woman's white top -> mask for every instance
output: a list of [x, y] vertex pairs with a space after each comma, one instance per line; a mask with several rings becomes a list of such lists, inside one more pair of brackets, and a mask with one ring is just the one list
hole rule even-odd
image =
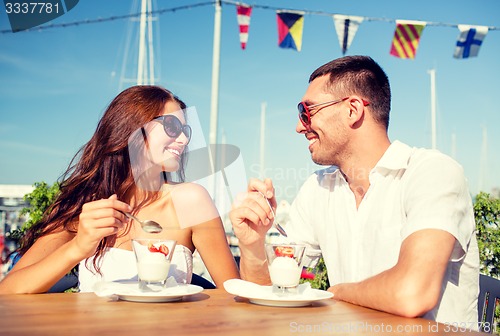
[[[80, 292], [93, 292], [94, 284], [102, 281], [133, 280], [137, 280], [137, 269], [135, 256], [133, 251], [116, 248], [108, 248], [101, 260], [100, 268], [102, 275], [98, 274], [93, 265], [94, 256], [80, 262], [79, 269], [79, 288]], [[178, 283], [190, 283], [192, 278], [193, 262], [192, 252], [186, 247], [182, 245], [176, 245], [172, 258], [169, 276], [173, 276]]]

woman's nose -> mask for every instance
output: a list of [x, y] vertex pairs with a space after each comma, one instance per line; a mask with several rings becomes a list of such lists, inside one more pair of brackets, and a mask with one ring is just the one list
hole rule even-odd
[[180, 132], [182, 133], [176, 138], [176, 142], [180, 143], [185, 146], [188, 144], [190, 139], [186, 136], [184, 132]]

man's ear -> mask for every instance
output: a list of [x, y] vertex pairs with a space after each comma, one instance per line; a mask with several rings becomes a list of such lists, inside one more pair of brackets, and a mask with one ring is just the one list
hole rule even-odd
[[361, 124], [364, 119], [365, 113], [365, 105], [363, 101], [360, 97], [356, 96], [351, 96], [348, 101], [348, 105], [349, 111], [348, 110], [349, 123], [351, 127], [357, 127]]

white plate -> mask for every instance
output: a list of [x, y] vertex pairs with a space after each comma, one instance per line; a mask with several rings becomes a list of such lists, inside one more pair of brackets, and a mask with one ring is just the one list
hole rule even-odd
[[157, 292], [142, 292], [138, 287], [137, 281], [129, 282], [131, 281], [115, 281], [102, 284], [101, 283], [100, 292], [96, 291], [96, 294], [100, 296], [105, 296], [116, 295], [121, 300], [137, 302], [153, 302], [151, 303], [180, 301], [183, 297], [197, 294], [203, 291], [203, 288], [199, 286], [188, 284], [180, 284], [173, 287], [169, 287]]
[[279, 296], [272, 292], [272, 286], [262, 286], [242, 280], [236, 279], [226, 280], [224, 287], [228, 293], [241, 297], [246, 298], [252, 303], [262, 305], [278, 307], [301, 307], [308, 306], [317, 301], [332, 298], [334, 293], [310, 288], [309, 284], [303, 284], [299, 285], [299, 294], [293, 294], [286, 296]]

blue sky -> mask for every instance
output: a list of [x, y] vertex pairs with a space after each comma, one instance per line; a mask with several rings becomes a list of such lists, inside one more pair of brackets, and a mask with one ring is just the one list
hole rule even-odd
[[[415, 59], [398, 59], [389, 54], [395, 27], [394, 19], [418, 20], [436, 23], [500, 26], [500, 0], [386, 1], [361, 0], [343, 1], [272, 1], [254, 0], [247, 3], [280, 8], [343, 14], [382, 19], [387, 21], [365, 21], [360, 27], [347, 53], [370, 55], [384, 68], [390, 78], [393, 96], [389, 136], [393, 140], [397, 139], [417, 147], [431, 147], [431, 107], [429, 69], [436, 68], [437, 120], [437, 148], [454, 157], [463, 166], [472, 194], [500, 186], [500, 160], [497, 149], [500, 145], [500, 109], [498, 101], [500, 90], [500, 29], [488, 33], [476, 58], [458, 60], [452, 57], [459, 32], [456, 27], [427, 25], [423, 32]], [[136, 48], [133, 38], [127, 50], [127, 30], [131, 22], [125, 18], [105, 22], [26, 32], [0, 34], [0, 184], [32, 184], [38, 181], [54, 182], [62, 173], [77, 150], [90, 138], [106, 106], [127, 84], [120, 81], [124, 54], [133, 55]], [[307, 88], [308, 75], [318, 66], [342, 55], [332, 18], [326, 15], [308, 14], [305, 18], [301, 52], [278, 48], [275, 10], [253, 8], [247, 50], [240, 49], [235, 5], [224, 4], [222, 14], [219, 120], [219, 138], [240, 147], [248, 178], [260, 176], [259, 141], [261, 103], [267, 103], [265, 175], [274, 179], [279, 198], [291, 200], [306, 177], [318, 167], [311, 162], [305, 138], [295, 133], [296, 105]], [[161, 14], [155, 43], [159, 84], [173, 91], [191, 106], [195, 106], [207, 141], [210, 117], [210, 110], [214, 6], [209, 5]], [[52, 22], [56, 24], [124, 15], [131, 13], [133, 0], [82, 0], [74, 9]], [[178, 1], [157, 0], [156, 7], [162, 9], [204, 2], [200, 0]], [[3, 7], [0, 13], [0, 30], [9, 30], [10, 26]], [[134, 66], [130, 60], [123, 75], [132, 79]]]

